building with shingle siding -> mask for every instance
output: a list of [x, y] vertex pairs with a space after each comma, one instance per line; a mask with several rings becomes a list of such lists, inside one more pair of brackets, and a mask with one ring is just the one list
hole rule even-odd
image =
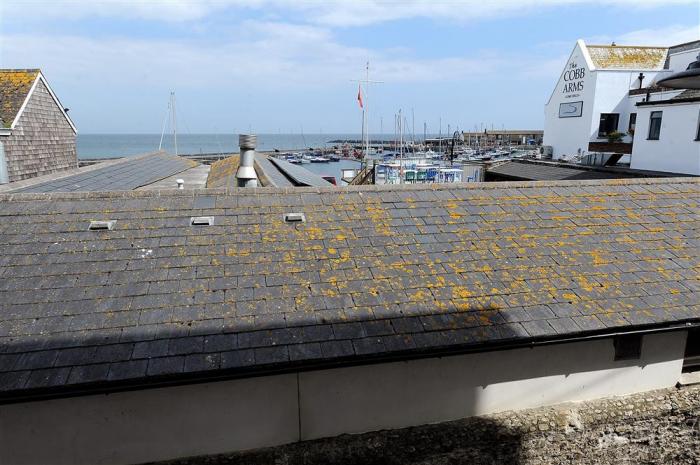
[[77, 167], [76, 128], [39, 69], [0, 69], [0, 184], [21, 180]]

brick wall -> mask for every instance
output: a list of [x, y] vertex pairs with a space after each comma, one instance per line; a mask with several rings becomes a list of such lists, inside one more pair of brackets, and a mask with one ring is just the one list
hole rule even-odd
[[40, 81], [37, 86], [11, 135], [3, 139], [8, 172], [10, 182], [29, 178], [77, 167], [76, 136], [65, 117], [51, 96], [44, 84]]
[[208, 465], [227, 464], [250, 465], [275, 464], [331, 465], [336, 464], [407, 465], [441, 465], [462, 464], [495, 465], [543, 465], [700, 464], [700, 387], [654, 391], [628, 396], [478, 417], [453, 422], [389, 431], [343, 436], [236, 454], [185, 459], [166, 463], [173, 465]]

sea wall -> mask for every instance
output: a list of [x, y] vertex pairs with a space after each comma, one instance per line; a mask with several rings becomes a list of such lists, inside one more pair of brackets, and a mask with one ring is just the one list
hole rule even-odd
[[552, 465], [575, 464], [593, 465], [646, 464], [700, 464], [700, 386], [654, 391], [628, 396], [511, 412], [425, 426], [302, 442], [291, 445], [227, 455], [192, 458], [169, 462], [170, 465], [239, 464], [313, 465], [318, 464], [427, 465], [465, 464]]

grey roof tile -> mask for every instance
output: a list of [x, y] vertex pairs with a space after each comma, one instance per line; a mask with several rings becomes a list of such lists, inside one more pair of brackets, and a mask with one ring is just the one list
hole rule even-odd
[[72, 367], [62, 367], [64, 368], [44, 369], [33, 370], [24, 387], [27, 389], [42, 388], [53, 386], [59, 386], [65, 384], [68, 380]]
[[[156, 152], [147, 156], [135, 157], [103, 167], [86, 171], [81, 171], [75, 174], [58, 179], [39, 183], [15, 190], [14, 192], [40, 193], [61, 192], [117, 191], [132, 190], [170, 176], [190, 168], [197, 164], [190, 160], [162, 152]], [[83, 229], [87, 229], [88, 222], [86, 222]]]
[[152, 358], [148, 361], [147, 375], [151, 376], [181, 373], [184, 369], [185, 356], [168, 356], [170, 357]]

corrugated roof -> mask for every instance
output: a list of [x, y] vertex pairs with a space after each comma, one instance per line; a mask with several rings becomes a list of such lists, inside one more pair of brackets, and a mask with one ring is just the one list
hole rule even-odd
[[0, 69], [0, 127], [9, 128], [13, 122], [24, 102], [34, 82], [40, 73], [40, 69]]
[[620, 46], [587, 45], [587, 48], [594, 66], [598, 69], [619, 69], [642, 70], [650, 70], [663, 69], [666, 59], [668, 48], [664, 47]]
[[[278, 369], [294, 369], [487, 349], [493, 346], [630, 330], [700, 320], [700, 182], [679, 178], [659, 180], [573, 181], [439, 186], [361, 186], [340, 190], [332, 188], [256, 189], [65, 194], [0, 194], [0, 398], [73, 389], [228, 376], [246, 376]], [[117, 220], [112, 231], [87, 231], [89, 220]], [[213, 226], [190, 226], [190, 216], [215, 216]], [[304, 212], [307, 222], [288, 224], [282, 219], [287, 212]]]

